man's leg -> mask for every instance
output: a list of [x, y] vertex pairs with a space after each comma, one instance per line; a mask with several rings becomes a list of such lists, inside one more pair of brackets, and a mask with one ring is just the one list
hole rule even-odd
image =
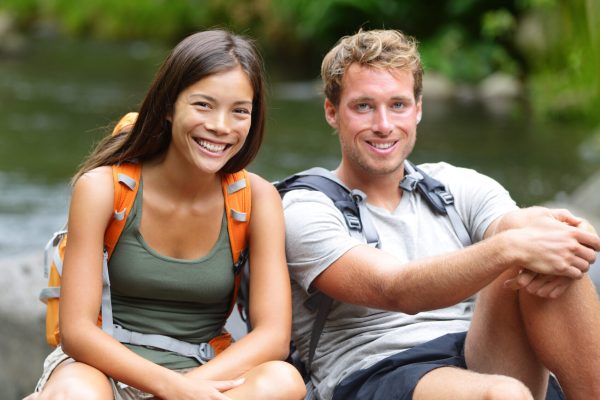
[[504, 288], [503, 284], [506, 279], [515, 275], [517, 270], [502, 275], [479, 294], [475, 307], [475, 314], [465, 342], [465, 357], [468, 368], [474, 371], [487, 374], [498, 374], [511, 376], [521, 381], [529, 388], [536, 399], [544, 399], [548, 378], [548, 371], [541, 362], [531, 346], [521, 312], [520, 293], [515, 291]]
[[521, 310], [531, 345], [541, 361], [556, 375], [566, 395], [569, 400], [584, 399], [600, 399], [600, 321], [600, 302], [590, 279], [586, 277], [572, 284], [558, 300], [546, 300], [534, 296], [521, 294]]
[[533, 396], [527, 387], [518, 380], [507, 376], [499, 375], [482, 374], [471, 371], [453, 367], [442, 367], [429, 372], [418, 382], [413, 395], [413, 400], [445, 400], [449, 399], [462, 400], [479, 400], [483, 399], [494, 400], [533, 400]]
[[555, 373], [569, 400], [600, 398], [600, 384], [597, 377], [600, 373], [600, 303], [588, 276], [574, 283], [557, 299], [544, 299], [530, 294], [523, 290], [515, 292], [503, 287], [503, 283], [511, 275], [507, 272], [480, 293], [476, 306], [474, 319], [465, 344], [465, 354], [468, 368], [481, 373], [509, 375], [525, 383], [537, 399], [544, 399], [547, 382], [546, 367]]

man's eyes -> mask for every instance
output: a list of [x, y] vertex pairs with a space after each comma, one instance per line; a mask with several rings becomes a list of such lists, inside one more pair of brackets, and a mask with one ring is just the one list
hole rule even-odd
[[371, 109], [371, 105], [367, 103], [358, 103], [355, 105], [355, 109], [359, 111], [366, 111]]

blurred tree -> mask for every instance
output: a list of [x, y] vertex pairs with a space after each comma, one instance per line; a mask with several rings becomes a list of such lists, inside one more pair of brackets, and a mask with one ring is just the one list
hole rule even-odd
[[532, 103], [539, 114], [550, 115], [554, 118], [577, 119], [599, 124], [600, 120], [600, 75], [597, 70], [600, 63], [600, 3], [596, 0], [521, 0], [521, 5], [525, 11], [517, 37], [517, 41], [531, 68], [530, 85]]
[[455, 81], [476, 82], [494, 72], [500, 71], [529, 80], [535, 108], [541, 114], [568, 117], [583, 117], [593, 121], [600, 121], [597, 111], [600, 105], [600, 80], [597, 68], [600, 56], [600, 0], [434, 0], [427, 2], [415, 0], [97, 0], [2, 0], [0, 10], [11, 14], [19, 27], [24, 30], [54, 30], [66, 35], [99, 37], [106, 39], [158, 39], [173, 43], [193, 31], [214, 27], [222, 27], [255, 37], [268, 60], [270, 74], [276, 78], [297, 79], [316, 78], [323, 54], [342, 36], [354, 33], [360, 28], [395, 28], [414, 36], [420, 41], [424, 63], [428, 70], [437, 71]]

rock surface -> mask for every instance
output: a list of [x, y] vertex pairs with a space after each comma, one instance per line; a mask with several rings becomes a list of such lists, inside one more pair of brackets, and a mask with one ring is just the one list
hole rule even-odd
[[44, 358], [51, 350], [45, 342], [45, 307], [38, 299], [39, 290], [46, 284], [43, 275], [43, 251], [38, 254], [0, 260], [0, 339], [0, 352], [2, 359], [0, 366], [0, 400], [13, 400], [22, 398], [33, 390], [38, 377], [41, 373]]

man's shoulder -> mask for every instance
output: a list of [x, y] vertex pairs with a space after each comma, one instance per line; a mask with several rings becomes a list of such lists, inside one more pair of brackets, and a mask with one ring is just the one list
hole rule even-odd
[[307, 189], [301, 188], [303, 189], [296, 189], [286, 192], [283, 196], [282, 200], [284, 209], [285, 209], [293, 205], [303, 205], [310, 206], [311, 204], [316, 205], [324, 205], [334, 207], [332, 200], [328, 196], [322, 192], [317, 190], [313, 190]]
[[434, 163], [427, 163], [419, 164], [418, 167], [428, 175], [437, 180], [448, 187], [465, 186], [469, 187], [473, 185], [478, 185], [493, 180], [493, 179], [471, 168], [460, 167], [446, 162], [438, 162]]
[[444, 177], [449, 177], [456, 176], [460, 177], [474, 175], [482, 175], [475, 170], [471, 168], [467, 168], [454, 165], [447, 162], [436, 162], [434, 163], [427, 163], [417, 164], [418, 167], [429, 175], [435, 178]]

